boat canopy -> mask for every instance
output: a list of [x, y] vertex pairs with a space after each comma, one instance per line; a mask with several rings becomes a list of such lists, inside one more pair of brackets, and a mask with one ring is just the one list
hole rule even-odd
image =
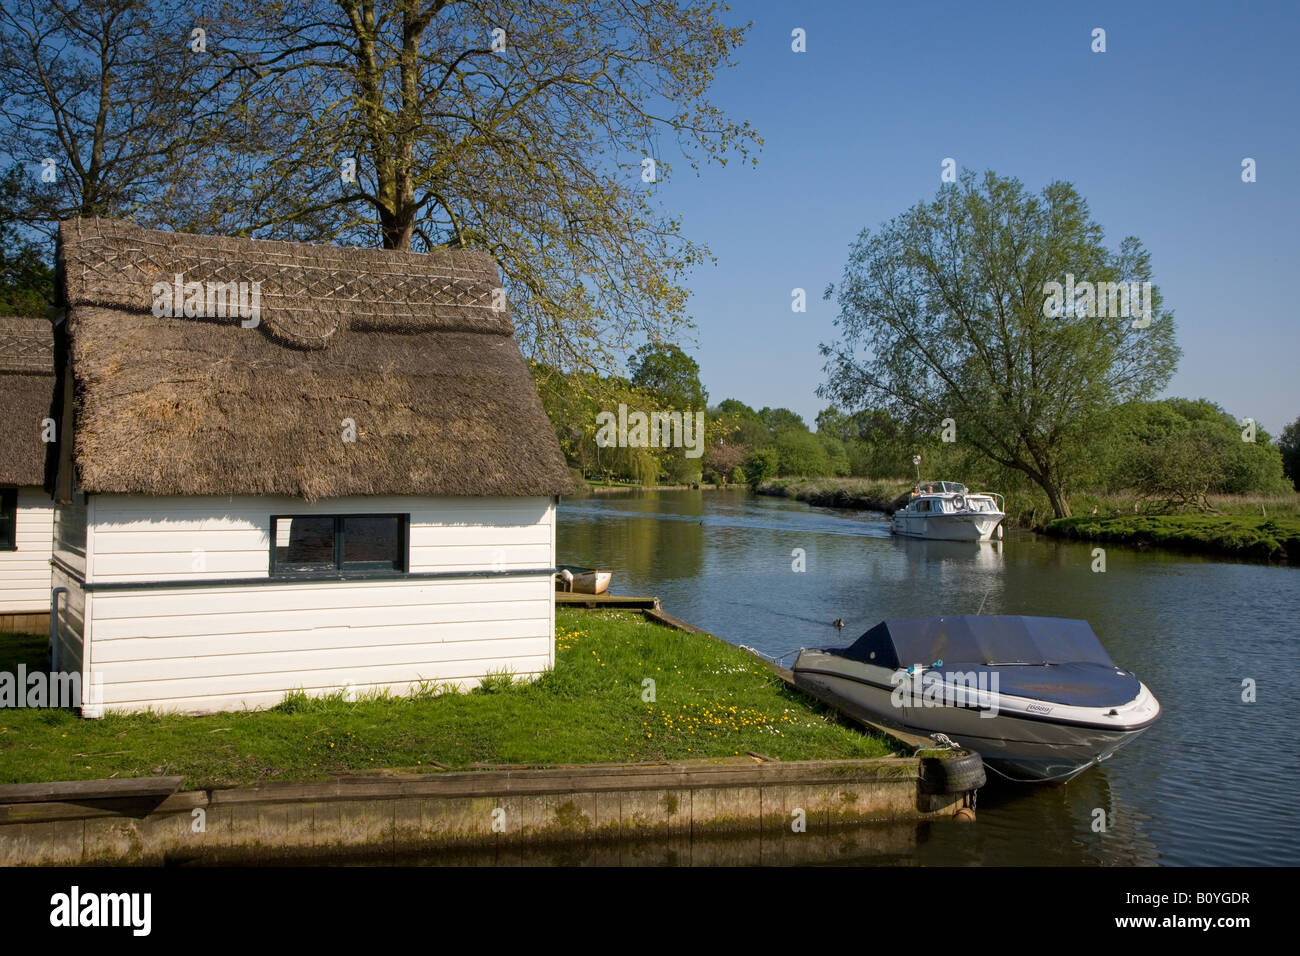
[[976, 665], [1034, 665], [1076, 663], [1092, 663], [1114, 667], [1113, 662], [1086, 621], [1054, 618], [1019, 616], [970, 615], [885, 621], [869, 630], [840, 654], [851, 659], [894, 668], [916, 664], [929, 665], [941, 659], [945, 666]]
[[895, 670], [919, 664], [946, 672], [997, 673], [1000, 693], [1080, 706], [1115, 706], [1133, 699], [1141, 688], [1135, 676], [1117, 668], [1086, 621], [1026, 616], [956, 616], [885, 621], [873, 627], [847, 648], [831, 650], [834, 655]]
[[962, 483], [943, 481], [927, 481], [918, 483], [917, 487], [922, 494], [968, 494], [968, 488]]

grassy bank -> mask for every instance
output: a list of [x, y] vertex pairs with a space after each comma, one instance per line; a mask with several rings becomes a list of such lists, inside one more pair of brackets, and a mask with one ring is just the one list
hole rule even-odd
[[634, 490], [659, 490], [666, 491], [689, 490], [716, 490], [721, 486], [709, 483], [681, 484], [650, 484], [627, 482], [607, 481], [586, 481], [584, 490], [591, 493]]
[[[194, 717], [146, 714], [83, 720], [69, 711], [0, 709], [0, 783], [182, 774], [188, 787], [225, 787], [271, 780], [313, 780], [344, 772], [371, 772], [386, 768], [420, 772], [443, 766], [468, 769], [475, 763], [540, 765], [735, 756], [751, 750], [783, 760], [874, 757], [891, 752], [886, 742], [839, 725], [827, 710], [790, 691], [754, 656], [716, 640], [663, 627], [630, 612], [596, 612], [562, 608], [557, 611], [557, 667], [532, 684], [512, 684], [504, 676], [469, 694], [431, 686], [414, 698], [308, 699], [298, 694], [272, 710]], [[44, 637], [0, 635], [0, 672], [46, 668]], [[655, 702], [642, 701], [644, 679], [655, 680]]]
[[[1239, 558], [1300, 564], [1300, 494], [1285, 496], [1211, 496], [1208, 502], [1213, 511], [1175, 510], [1161, 513], [1150, 502], [1131, 495], [1106, 495], [1083, 492], [1070, 495], [1073, 518], [1056, 519], [1045, 495], [1035, 491], [1013, 491], [1006, 494], [1007, 526], [1030, 529], [1054, 537], [1146, 547], [1156, 547]], [[911, 487], [907, 481], [879, 481], [861, 478], [772, 479], [757, 488], [758, 493], [797, 499], [813, 505], [890, 512], [895, 499]]]
[[893, 504], [898, 497], [910, 490], [914, 483], [903, 480], [876, 480], [860, 478], [774, 478], [763, 483], [756, 489], [758, 494], [791, 498], [817, 506], [892, 512]]
[[[1072, 518], [1055, 519], [1044, 500], [1033, 505], [1029, 513], [1034, 520], [1021, 520], [1022, 525], [1053, 537], [1144, 547], [1155, 547], [1259, 561], [1274, 561], [1300, 565], [1300, 495], [1264, 497], [1256, 496], [1211, 496], [1207, 501], [1213, 511], [1189, 509], [1159, 509], [1150, 502], [1130, 495], [1099, 495], [1083, 493], [1071, 495]], [[1009, 499], [1008, 512], [1013, 510]]]
[[1277, 561], [1300, 565], [1300, 519], [1295, 518], [1199, 513], [1157, 515], [1084, 516], [1048, 521], [1040, 530], [1050, 536], [1142, 547], [1155, 546], [1198, 553], [1207, 553], [1254, 560]]

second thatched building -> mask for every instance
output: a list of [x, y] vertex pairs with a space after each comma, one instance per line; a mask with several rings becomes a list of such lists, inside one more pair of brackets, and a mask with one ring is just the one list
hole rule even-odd
[[54, 423], [49, 417], [53, 385], [52, 334], [48, 318], [0, 317], [0, 632], [11, 631], [41, 633], [48, 627], [49, 589], [53, 507], [49, 496], [44, 489], [45, 442], [55, 437]]
[[58, 445], [52, 469], [55, 499], [54, 582], [59, 592], [59, 669], [81, 671], [84, 715], [149, 708], [195, 712], [274, 705], [289, 692], [408, 692], [425, 682], [471, 687], [488, 674], [535, 675], [554, 664], [553, 587], [556, 497], [570, 488], [566, 465], [515, 340], [495, 261], [485, 254], [455, 250], [424, 254], [192, 236], [144, 230], [116, 221], [74, 220], [62, 225], [58, 261], [65, 318], [56, 328]]

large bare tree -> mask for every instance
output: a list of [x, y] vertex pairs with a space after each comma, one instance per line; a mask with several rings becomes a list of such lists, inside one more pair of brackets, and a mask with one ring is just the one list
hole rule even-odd
[[209, 86], [221, 89], [229, 108], [204, 133], [223, 161], [204, 171], [208, 181], [181, 216], [191, 228], [420, 250], [443, 246], [485, 249], [500, 261], [519, 332], [529, 353], [552, 364], [596, 366], [642, 338], [670, 341], [688, 322], [682, 276], [709, 255], [705, 247], [686, 238], [655, 196], [679, 172], [702, 162], [751, 157], [760, 141], [748, 124], [731, 120], [707, 98], [715, 74], [742, 41], [745, 29], [720, 23], [721, 6], [669, 0], [306, 0], [276, 5], [230, 0], [212, 20]]
[[60, 219], [72, 216], [117, 216], [149, 224], [169, 221], [170, 193], [176, 184], [191, 181], [199, 159], [195, 123], [203, 118], [207, 96], [197, 79], [208, 58], [196, 52], [190, 34], [200, 17], [182, 0], [8, 0], [0, 9], [0, 145], [8, 174], [19, 184], [9, 208], [10, 224], [51, 237]]

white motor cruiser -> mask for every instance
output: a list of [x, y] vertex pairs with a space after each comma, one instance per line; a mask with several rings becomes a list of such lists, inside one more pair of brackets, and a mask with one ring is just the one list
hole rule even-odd
[[884, 621], [846, 648], [801, 649], [792, 669], [797, 686], [851, 716], [924, 737], [940, 733], [982, 756], [987, 767], [1018, 782], [1066, 781], [1109, 756], [1148, 729], [1159, 717], [1160, 705], [1150, 690], [1131, 673], [1116, 667], [1086, 621], [1039, 617], [978, 615]]
[[964, 484], [944, 481], [920, 482], [914, 489], [909, 501], [892, 516], [892, 530], [894, 534], [927, 539], [964, 541], [984, 541], [994, 536], [1001, 537], [1005, 508], [1002, 496], [995, 493], [971, 493]]

